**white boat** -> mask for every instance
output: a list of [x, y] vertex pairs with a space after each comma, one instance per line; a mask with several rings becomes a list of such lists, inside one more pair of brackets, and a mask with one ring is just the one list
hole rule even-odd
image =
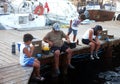
[[[0, 27], [7, 29], [23, 29], [27, 28], [25, 29], [40, 28], [46, 26], [46, 24], [52, 23], [50, 22], [52, 21], [56, 21], [62, 23], [69, 24], [69, 21], [74, 18], [78, 17], [78, 14], [76, 8], [72, 3], [67, 0], [27, 0], [29, 1], [25, 0], [10, 0], [13, 2], [9, 2], [8, 0], [7, 5], [8, 7], [7, 12], [5, 9], [1, 8], [0, 9]], [[38, 13], [40, 11], [38, 10], [37, 10], [37, 6], [40, 6], [40, 10], [41, 14], [35, 13], [36, 11], [36, 9]], [[46, 8], [46, 4], [47, 2], [47, 6]], [[49, 7], [49, 11], [48, 9]]]
[[[16, 2], [6, 3], [9, 5], [7, 5], [8, 7], [7, 12], [5, 12], [3, 7], [1, 8], [0, 9], [0, 14], [1, 12], [0, 17], [0, 25], [1, 29], [26, 29], [39, 28], [44, 27], [46, 23], [46, 20], [44, 15], [40, 15], [40, 16], [36, 14], [34, 14], [32, 13], [32, 9], [29, 8], [30, 7], [31, 7], [30, 3], [28, 9], [24, 7], [24, 8], [21, 7], [25, 4], [23, 3], [25, 2], [20, 2], [22, 3], [17, 4], [17, 0]], [[27, 3], [27, 4], [32, 2], [28, 1], [24, 3], [26, 3]], [[11, 8], [10, 6], [11, 4]]]
[[43, 0], [44, 2], [47, 1], [49, 6], [50, 11], [47, 13], [47, 18], [51, 20], [58, 21], [65, 24], [69, 24], [69, 21], [74, 18], [78, 17], [77, 9], [70, 1], [66, 0]]

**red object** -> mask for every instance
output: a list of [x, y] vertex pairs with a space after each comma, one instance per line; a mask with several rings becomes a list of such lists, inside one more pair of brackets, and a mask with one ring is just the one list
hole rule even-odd
[[47, 8], [47, 14], [50, 10], [49, 7], [47, 2], [46, 1], [44, 8]]
[[38, 5], [35, 9], [34, 14], [41, 15], [43, 15], [44, 11], [44, 10], [43, 6]]

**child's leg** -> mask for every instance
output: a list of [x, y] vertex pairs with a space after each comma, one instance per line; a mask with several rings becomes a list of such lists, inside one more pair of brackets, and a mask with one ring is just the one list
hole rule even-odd
[[73, 43], [76, 39], [77, 33], [77, 30], [73, 30]]
[[93, 55], [94, 50], [95, 48], [95, 44], [92, 42], [89, 43], [90, 47], [90, 56], [92, 60], [94, 60]]
[[72, 28], [69, 28], [68, 31], [68, 35], [67, 33], [68, 37], [71, 33], [72, 31]]
[[40, 63], [36, 58], [33, 65], [35, 68], [35, 72], [34, 72], [36, 76], [40, 76]]
[[40, 75], [40, 61], [36, 59], [35, 58], [34, 64], [36, 76], [36, 80], [37, 79], [41, 81], [44, 81], [46, 79]]
[[73, 38], [73, 43], [76, 39], [76, 35], [74, 35]]
[[99, 49], [100, 47], [100, 42], [98, 41], [97, 40], [96, 49], [95, 47], [96, 54]]
[[98, 41], [96, 45], [95, 52], [94, 53], [96, 58], [99, 59], [98, 55], [98, 51], [100, 47], [100, 42]]

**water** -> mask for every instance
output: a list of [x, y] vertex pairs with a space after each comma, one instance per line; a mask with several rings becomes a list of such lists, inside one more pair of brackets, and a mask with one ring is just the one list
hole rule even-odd
[[[101, 53], [100, 60], [91, 60], [87, 58], [82, 58], [72, 59], [72, 63], [75, 67], [76, 69], [74, 70], [68, 69], [68, 74], [66, 75], [60, 75], [60, 76], [56, 78], [52, 78], [50, 74], [50, 72], [46, 73], [46, 75], [44, 75], [46, 78], [47, 79], [43, 82], [39, 82], [31, 81], [30, 84], [120, 84], [120, 60], [119, 62], [120, 58], [119, 54], [120, 48], [120, 46], [116, 47], [115, 47], [112, 52], [113, 52], [111, 63], [107, 63], [107, 58], [105, 62], [104, 60], [103, 62], [102, 55]], [[44, 69], [44, 73], [45, 72], [49, 70], [47, 68], [46, 71]], [[108, 60], [109, 62], [109, 59]]]

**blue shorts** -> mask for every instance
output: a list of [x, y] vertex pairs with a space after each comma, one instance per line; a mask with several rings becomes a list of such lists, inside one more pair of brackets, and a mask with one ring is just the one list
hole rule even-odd
[[33, 66], [35, 58], [31, 57], [32, 58], [26, 58], [25, 61], [25, 66]]
[[75, 30], [71, 28], [69, 28], [68, 31], [68, 33], [71, 33], [73, 30], [73, 35], [75, 35], [76, 37], [77, 33], [77, 30]]

